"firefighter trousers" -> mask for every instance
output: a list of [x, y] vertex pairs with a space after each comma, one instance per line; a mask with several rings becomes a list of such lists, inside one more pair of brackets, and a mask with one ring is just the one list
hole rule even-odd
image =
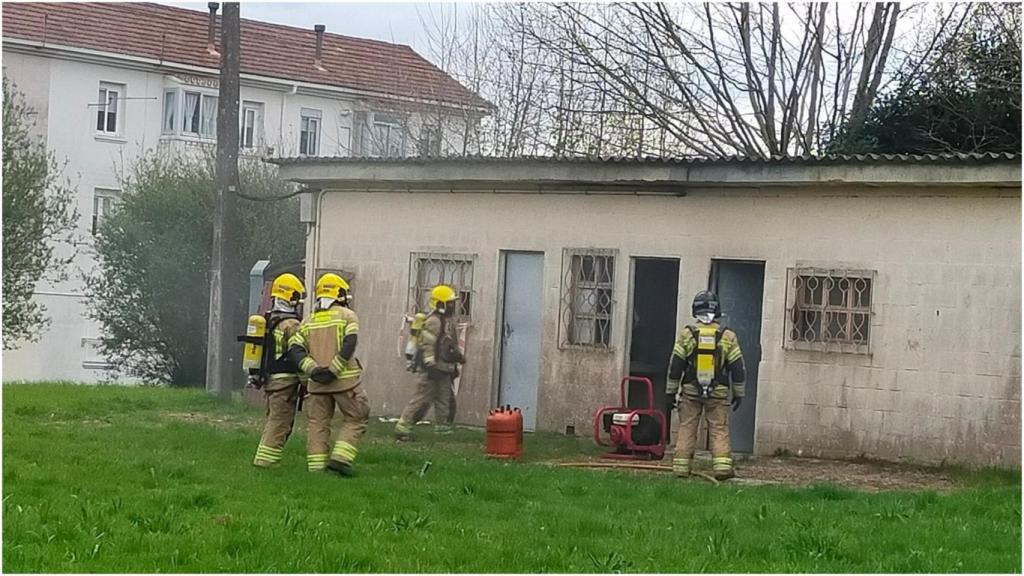
[[267, 406], [266, 420], [263, 432], [253, 464], [262, 467], [273, 467], [278, 465], [283, 455], [283, 448], [293, 429], [299, 388], [298, 383], [286, 387], [266, 392]]
[[710, 440], [710, 449], [712, 456], [712, 467], [715, 475], [723, 477], [732, 475], [733, 469], [729, 431], [730, 404], [728, 398], [709, 398], [705, 399], [681, 393], [678, 406], [679, 416], [679, 427], [673, 465], [675, 474], [684, 476], [689, 475], [697, 441], [697, 431], [702, 414], [706, 421]]
[[412, 426], [422, 419], [433, 405], [435, 412], [435, 418], [439, 430], [449, 428], [454, 421], [456, 406], [452, 374], [425, 371], [420, 374], [413, 397], [402, 413], [396, 428], [399, 433], [406, 434], [412, 432]]
[[[328, 459], [352, 464], [358, 452], [358, 445], [367, 428], [370, 412], [367, 397], [361, 384], [345, 392], [311, 393], [304, 406], [308, 422], [307, 462], [309, 471], [320, 471], [325, 469]], [[341, 413], [341, 422], [337, 429], [336, 438], [332, 444], [332, 419], [337, 408]]]

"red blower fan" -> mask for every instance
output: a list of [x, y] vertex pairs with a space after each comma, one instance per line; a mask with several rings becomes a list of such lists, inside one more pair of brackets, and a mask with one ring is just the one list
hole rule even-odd
[[[666, 440], [666, 423], [664, 413], [655, 407], [653, 384], [647, 377], [624, 377], [620, 385], [621, 407], [603, 407], [596, 412], [593, 424], [594, 440], [598, 446], [613, 446], [614, 450], [605, 454], [603, 458], [646, 460], [660, 460], [664, 457]], [[647, 393], [647, 408], [627, 408], [627, 387], [632, 380], [646, 385]]]

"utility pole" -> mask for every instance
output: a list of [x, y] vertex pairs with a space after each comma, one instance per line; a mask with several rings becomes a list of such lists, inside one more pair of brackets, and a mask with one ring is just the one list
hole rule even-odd
[[[221, 20], [221, 43], [216, 156], [217, 166], [210, 277], [210, 291], [206, 380], [206, 391], [223, 399], [230, 399], [233, 368], [231, 349], [234, 344], [233, 323], [235, 316], [237, 289], [233, 272], [237, 255], [236, 240], [237, 203], [235, 194], [238, 184], [240, 27], [239, 2], [226, 2]], [[216, 12], [216, 2], [209, 5], [211, 12]]]

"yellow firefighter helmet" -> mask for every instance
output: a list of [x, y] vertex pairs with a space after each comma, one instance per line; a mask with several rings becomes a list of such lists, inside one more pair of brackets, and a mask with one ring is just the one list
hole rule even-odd
[[440, 307], [447, 308], [447, 305], [455, 302], [458, 298], [457, 294], [454, 289], [444, 284], [435, 286], [431, 291], [430, 298], [430, 305], [432, 309], [436, 310]]
[[348, 302], [348, 295], [350, 288], [347, 282], [337, 274], [328, 273], [321, 276], [316, 285], [315, 293], [316, 299], [325, 298], [330, 298], [338, 301], [344, 303]]
[[305, 289], [299, 278], [294, 275], [289, 273], [285, 273], [274, 279], [271, 288], [271, 296], [296, 305], [305, 296]]

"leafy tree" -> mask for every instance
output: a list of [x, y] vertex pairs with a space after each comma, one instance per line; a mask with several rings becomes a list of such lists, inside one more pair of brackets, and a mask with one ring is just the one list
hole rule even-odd
[[[205, 380], [213, 201], [216, 180], [213, 160], [152, 154], [142, 158], [122, 184], [122, 200], [100, 227], [96, 245], [98, 271], [86, 282], [91, 316], [104, 327], [100, 347], [115, 367], [115, 373], [173, 385], [198, 386]], [[276, 262], [294, 262], [304, 253], [304, 232], [298, 217], [298, 199], [294, 198], [278, 201], [241, 201], [238, 214], [239, 252], [232, 260], [237, 265], [224, 273], [235, 275], [238, 286], [248, 286], [248, 272], [255, 260], [263, 258]], [[257, 161], [242, 161], [240, 168], [241, 190], [247, 196], [271, 199], [284, 194], [286, 185], [276, 178], [276, 168]], [[239, 292], [236, 310], [243, 311], [248, 291]], [[245, 319], [237, 315], [233, 322], [241, 331]]]
[[3, 349], [14, 349], [23, 343], [37, 340], [49, 322], [44, 305], [33, 300], [33, 293], [37, 282], [41, 280], [56, 282], [67, 279], [68, 266], [74, 257], [75, 228], [78, 216], [75, 206], [75, 190], [62, 177], [62, 170], [42, 139], [32, 133], [34, 111], [27, 105], [21, 92], [4, 76], [2, 81], [3, 97], [3, 243], [2, 272]]
[[859, 128], [847, 129], [830, 147], [833, 152], [858, 153], [919, 153], [1021, 152], [1021, 92], [1020, 5], [977, 5], [965, 31], [950, 38], [922, 67], [925, 73], [916, 75], [917, 67], [900, 72], [896, 89], [880, 98], [870, 110], [865, 121]]

